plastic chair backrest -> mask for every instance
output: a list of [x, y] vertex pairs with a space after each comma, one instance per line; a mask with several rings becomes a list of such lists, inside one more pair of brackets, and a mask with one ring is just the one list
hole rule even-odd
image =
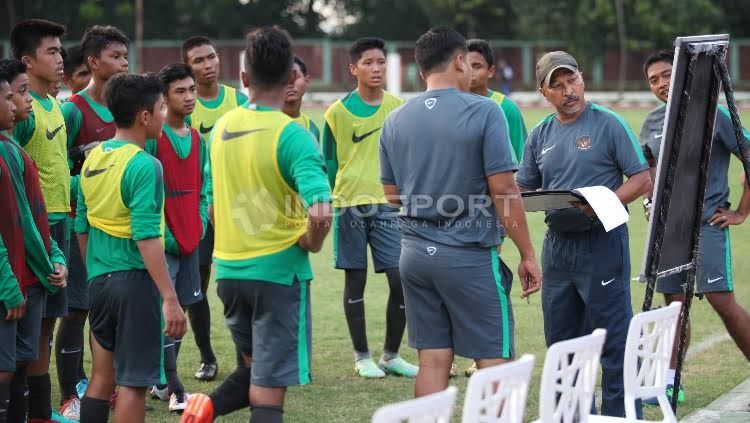
[[681, 302], [673, 302], [668, 306], [635, 315], [631, 321], [629, 327], [625, 350], [624, 379], [626, 418], [631, 419], [636, 419], [635, 400], [656, 397], [659, 401], [665, 421], [677, 421], [666, 396], [666, 373], [669, 368], [676, 328], [680, 313]]
[[398, 403], [387, 405], [378, 409], [373, 416], [372, 423], [449, 423], [450, 421], [457, 394], [457, 387], [450, 386], [445, 390], [434, 394]]
[[594, 391], [599, 371], [601, 351], [606, 337], [606, 329], [596, 329], [592, 334], [553, 344], [547, 351], [541, 382], [540, 393], [540, 420], [546, 423], [556, 423], [587, 422], [591, 409], [591, 403], [594, 397]]
[[463, 411], [462, 423], [522, 423], [525, 409], [529, 383], [535, 360], [533, 355], [527, 354], [516, 361], [479, 370], [472, 375], [469, 381]]

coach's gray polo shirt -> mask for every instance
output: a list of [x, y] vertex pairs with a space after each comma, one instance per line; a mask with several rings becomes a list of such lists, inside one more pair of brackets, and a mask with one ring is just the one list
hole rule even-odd
[[513, 172], [517, 170], [508, 133], [506, 119], [497, 104], [487, 98], [453, 89], [442, 89], [429, 91], [407, 102], [388, 116], [381, 132], [380, 149], [381, 181], [385, 184], [396, 185], [402, 197], [403, 208], [401, 222], [404, 236], [410, 236], [454, 246], [493, 247], [499, 244], [501, 232], [486, 180], [488, 176], [504, 172]]
[[[711, 152], [703, 213], [703, 223], [705, 224], [716, 211], [717, 207], [726, 207], [729, 198], [728, 171], [731, 154], [739, 155], [739, 148], [737, 144], [729, 111], [723, 106], [719, 106], [717, 111], [714, 130], [714, 137]], [[648, 114], [640, 132], [640, 144], [650, 149], [654, 159], [658, 161], [662, 139], [662, 132], [666, 109], [666, 104], [658, 107]], [[743, 128], [743, 134], [746, 142], [750, 143], [750, 133]]]
[[[548, 116], [532, 129], [526, 144], [521, 165], [516, 179], [519, 186], [532, 190], [541, 189], [547, 190], [568, 189], [599, 185], [604, 186], [614, 191], [623, 184], [623, 175], [629, 176], [648, 169], [642, 150], [633, 132], [619, 115], [603, 107], [589, 102], [585, 110], [574, 123], [563, 124], [557, 119], [555, 114]], [[547, 212], [546, 221], [550, 229], [558, 231], [584, 231], [592, 228], [592, 221], [576, 208]]]

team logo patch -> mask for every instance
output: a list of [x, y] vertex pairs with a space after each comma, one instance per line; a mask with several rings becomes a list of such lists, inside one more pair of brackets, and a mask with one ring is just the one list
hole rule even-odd
[[437, 249], [433, 246], [429, 246], [428, 248], [427, 246], [427, 251], [431, 256], [435, 254], [436, 250]]
[[437, 101], [435, 98], [429, 98], [424, 101], [426, 107], [431, 110], [435, 105]]
[[590, 137], [586, 135], [585, 135], [576, 139], [576, 147], [580, 150], [584, 151], [589, 150], [592, 144], [592, 141]]

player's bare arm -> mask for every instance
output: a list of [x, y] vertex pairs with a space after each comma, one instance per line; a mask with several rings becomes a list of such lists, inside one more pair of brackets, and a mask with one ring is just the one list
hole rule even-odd
[[720, 207], [716, 209], [716, 213], [709, 219], [709, 224], [713, 226], [718, 225], [723, 229], [731, 225], [737, 225], [742, 224], [750, 213], [750, 191], [748, 188], [748, 184], [743, 181], [742, 182], [743, 191], [738, 208], [735, 210], [728, 210]]
[[312, 205], [308, 210], [308, 228], [306, 233], [300, 238], [298, 243], [300, 247], [310, 252], [316, 253], [320, 251], [326, 236], [330, 230], [332, 221], [332, 208], [330, 203], [326, 202], [320, 202]]
[[400, 198], [399, 190], [396, 185], [383, 185], [385, 195], [388, 202], [391, 206], [396, 207], [401, 207], [402, 205]]
[[615, 193], [624, 206], [634, 201], [652, 190], [652, 182], [649, 170], [645, 170], [630, 176], [627, 181], [620, 186], [615, 192]]
[[487, 181], [496, 211], [508, 235], [514, 242], [521, 256], [521, 260], [519, 264], [518, 273], [522, 286], [522, 298], [527, 297], [540, 289], [542, 281], [542, 273], [535, 255], [534, 249], [532, 245], [519, 188], [514, 179], [512, 172], [504, 172], [487, 177]]

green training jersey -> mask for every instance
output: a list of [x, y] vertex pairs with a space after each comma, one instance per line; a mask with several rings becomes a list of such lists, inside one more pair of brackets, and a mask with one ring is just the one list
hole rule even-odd
[[[89, 234], [86, 261], [89, 281], [103, 274], [119, 271], [146, 269], [142, 256], [135, 241], [162, 237], [162, 215], [164, 196], [162, 167], [159, 161], [145, 152], [141, 150], [128, 161], [121, 179], [119, 188], [122, 204], [130, 211], [130, 230], [132, 234], [130, 238], [116, 237], [90, 225], [88, 210], [91, 206], [84, 195], [83, 180], [78, 193], [77, 212], [75, 223], [75, 232]], [[112, 140], [102, 143], [103, 149], [111, 152], [130, 144], [126, 141]], [[96, 178], [102, 172], [89, 172], [84, 163], [83, 177]]]
[[527, 137], [527, 131], [523, 117], [517, 105], [504, 94], [490, 90], [487, 97], [496, 102], [501, 108], [505, 115], [508, 126], [508, 131], [517, 163], [521, 162], [525, 141]]
[[[290, 123], [278, 135], [278, 143], [276, 149], [277, 166], [284, 183], [298, 194], [306, 208], [315, 203], [331, 201], [330, 188], [326, 179], [323, 161], [318, 147], [310, 133], [297, 124]], [[288, 285], [292, 284], [295, 277], [301, 281], [311, 280], [313, 275], [308, 258], [308, 253], [296, 244], [281, 251], [257, 257], [235, 260], [214, 258], [217, 279], [259, 280]], [[244, 107], [253, 108], [260, 112], [274, 112], [273, 108], [249, 105]], [[209, 203], [214, 204], [214, 185], [210, 182], [208, 190]], [[217, 134], [212, 133], [209, 137], [209, 152]]]

